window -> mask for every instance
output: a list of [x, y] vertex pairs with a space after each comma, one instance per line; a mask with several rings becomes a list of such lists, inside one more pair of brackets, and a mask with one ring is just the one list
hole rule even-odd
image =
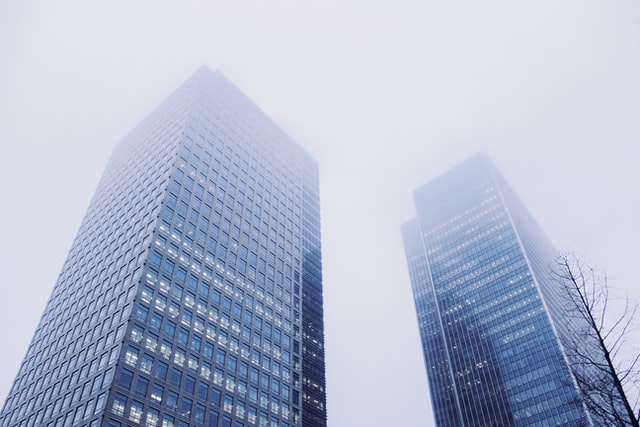
[[[77, 423], [82, 419], [83, 411], [83, 407], [81, 406], [76, 409], [75, 414], [73, 418], [73, 423]], [[33, 414], [29, 419], [31, 423], [33, 420]]]
[[204, 378], [208, 380], [212, 379], [211, 378], [211, 364], [203, 361], [200, 366], [200, 375]]
[[210, 289], [209, 285], [205, 284], [206, 283], [201, 283], [199, 289], [199, 294], [205, 298], [208, 298]]
[[183, 287], [175, 283], [172, 283], [171, 288], [171, 296], [177, 300], [181, 300], [182, 298], [183, 291]]
[[203, 382], [198, 382], [197, 394], [198, 398], [202, 399], [202, 400], [206, 401], [208, 396], [208, 385]]
[[200, 352], [202, 340], [201, 338], [195, 335], [192, 335], [191, 338], [190, 346], [191, 350], [198, 352]]
[[225, 412], [231, 413], [233, 409], [233, 398], [231, 395], [225, 394], [224, 404], [224, 408], [223, 406]]
[[187, 329], [183, 328], [180, 328], [178, 333], [178, 337], [177, 339], [179, 343], [185, 346], [187, 346], [188, 337], [189, 333]]
[[242, 361], [241, 360], [239, 366], [239, 370], [238, 372], [241, 378], [245, 378], [246, 380], [248, 373], [248, 365], [246, 362]]
[[141, 360], [140, 366], [140, 370], [144, 373], [146, 374], [150, 374], [153, 364], [153, 357], [147, 354], [144, 354]]
[[164, 415], [162, 426], [163, 427], [174, 427], [175, 425], [175, 421], [174, 417], [168, 415]]
[[245, 403], [241, 401], [236, 401], [236, 416], [240, 418], [244, 418], [246, 409], [245, 404]]
[[214, 378], [213, 380], [214, 384], [221, 386], [222, 386], [223, 382], [224, 375], [224, 371], [223, 370], [219, 368], [215, 368], [214, 371]]
[[261, 384], [263, 389], [267, 390], [269, 389], [270, 379], [269, 375], [264, 372], [262, 372]]
[[142, 417], [143, 404], [142, 403], [137, 401], [133, 401], [130, 408], [129, 415], [129, 419], [134, 422], [139, 423]]
[[128, 391], [131, 387], [131, 385], [133, 377], [133, 372], [130, 371], [124, 368], [121, 372], [119, 381], [119, 385]]
[[160, 347], [160, 352], [162, 356], [166, 359], [169, 359], [172, 351], [172, 345], [171, 341], [163, 340]]
[[125, 395], [118, 393], [117, 393], [114, 398], [114, 399], [111, 412], [116, 415], [118, 415], [122, 416], [124, 413], [125, 408], [127, 399]]
[[212, 296], [212, 301], [216, 306], [219, 305], [221, 297], [221, 293], [218, 291], [214, 289], [211, 294]]
[[255, 424], [257, 420], [257, 409], [254, 407], [250, 406], [248, 410], [248, 419], [250, 423]]
[[237, 394], [243, 397], [246, 395], [247, 387], [247, 383], [244, 381], [238, 381], [237, 388]]
[[251, 367], [250, 374], [250, 381], [255, 384], [258, 384], [259, 380], [259, 371], [257, 368], [253, 367]]
[[227, 362], [227, 367], [231, 372], [235, 372], [237, 365], [237, 357], [230, 355], [229, 356]]
[[[192, 292], [186, 292], [185, 298], [184, 302], [187, 307], [193, 307], [195, 304], [195, 294]], [[200, 263], [196, 260], [192, 260], [192, 266], [197, 264], [198, 266], [199, 264]]]
[[185, 361], [186, 356], [186, 352], [184, 349], [178, 348], [177, 348], [175, 353], [174, 356], [174, 363], [180, 366], [183, 366]]
[[151, 302], [153, 295], [153, 288], [152, 288], [147, 285], [145, 285], [142, 290], [141, 297], [142, 301], [149, 303]]
[[156, 409], [152, 408], [148, 408], [147, 413], [145, 427], [156, 427], [158, 426], [159, 416], [159, 411]]
[[159, 314], [154, 312], [151, 318], [150, 327], [155, 330], [160, 331], [162, 321], [163, 317]]
[[225, 352], [222, 350], [218, 348], [217, 350], [216, 348], [216, 355], [215, 360], [218, 365], [219, 366], [223, 367], [225, 363]]
[[196, 356], [190, 355], [188, 359], [187, 365], [188, 369], [194, 372], [197, 372], [198, 367], [198, 363], [199, 359]]
[[210, 343], [205, 341], [203, 354], [205, 358], [211, 359], [213, 356], [213, 344]]
[[176, 275], [176, 280], [180, 283], [184, 283], [186, 278], [186, 271], [184, 268], [180, 267]]
[[269, 403], [269, 397], [267, 393], [263, 391], [261, 391], [260, 394], [260, 406], [263, 408], [268, 409]]
[[218, 407], [220, 406], [221, 392], [217, 389], [212, 387], [211, 390], [210, 396], [211, 396], [210, 402], [214, 405]]
[[149, 382], [147, 379], [142, 377], [138, 377], [135, 388], [135, 393], [138, 395], [142, 396], [146, 396], [148, 386]]
[[89, 416], [93, 415], [93, 411], [95, 410], [95, 406], [96, 402], [94, 399], [90, 399], [87, 403], [85, 409], [83, 418], [85, 419], [91, 417]]
[[176, 329], [176, 325], [174, 322], [170, 321], [166, 321], [164, 327], [164, 331], [163, 329], [164, 334], [172, 338], [174, 337]]
[[104, 407], [105, 403], [105, 393], [103, 393], [98, 396], [96, 403], [94, 414], [96, 414], [102, 411]]
[[173, 410], [177, 410], [178, 394], [168, 389], [167, 393], [166, 402], [166, 406]]
[[166, 259], [164, 263], [164, 267], [163, 269], [166, 274], [171, 275], [173, 274], [175, 267], [175, 263], [172, 261], [168, 259]]
[[235, 387], [235, 377], [231, 375], [228, 375], [227, 378], [226, 382], [226, 386], [227, 390], [232, 391], [234, 391]]
[[241, 318], [242, 310], [242, 306], [236, 303], [233, 308], [233, 313], [237, 318]]
[[157, 267], [159, 267], [162, 259], [162, 256], [160, 252], [154, 251], [152, 255], [150, 260], [151, 264]]
[[130, 336], [132, 341], [138, 343], [142, 340], [143, 336], [144, 329], [138, 325], [134, 325], [132, 328]]
[[195, 378], [188, 375], [185, 377], [184, 386], [184, 390], [191, 394], [193, 394], [195, 390]]
[[153, 351], [157, 348], [158, 342], [159, 337], [156, 335], [152, 333], [148, 333], [148, 334], [145, 341], [145, 348], [149, 349], [149, 350]]
[[172, 368], [171, 375], [169, 380], [170, 384], [179, 387], [182, 379], [182, 372], [176, 368]]
[[216, 427], [218, 426], [219, 414], [217, 411], [210, 410], [209, 413], [208, 427]]
[[138, 355], [139, 351], [135, 348], [130, 346], [127, 350], [127, 351], [125, 355], [125, 363], [131, 366], [136, 366], [138, 358]]
[[198, 423], [202, 424], [204, 421], [205, 412], [205, 408], [204, 406], [200, 404], [196, 404], [195, 408], [194, 409], [194, 414], [193, 419]]
[[184, 310], [182, 313], [181, 319], [182, 323], [188, 326], [191, 325], [193, 317], [193, 316], [192, 312], [188, 310]]
[[167, 376], [168, 370], [168, 366], [165, 362], [158, 361], [156, 371], [156, 377], [162, 380], [165, 380]]
[[158, 384], [154, 383], [152, 387], [150, 398], [157, 403], [160, 404], [162, 400], [163, 390], [164, 392], [164, 387]]

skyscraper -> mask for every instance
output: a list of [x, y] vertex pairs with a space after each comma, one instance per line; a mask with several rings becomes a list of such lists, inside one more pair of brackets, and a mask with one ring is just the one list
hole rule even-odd
[[592, 423], [581, 403], [559, 339], [563, 333], [570, 333], [570, 327], [563, 321], [562, 298], [557, 285], [548, 274], [555, 252], [545, 235], [486, 156], [479, 154], [415, 191], [413, 196], [418, 217], [403, 225], [402, 231], [412, 284], [433, 408], [438, 426], [584, 426]]
[[326, 426], [324, 349], [318, 174], [316, 162], [220, 73], [201, 68], [116, 146], [80, 227], [0, 415], [0, 426], [158, 426], [263, 427]]

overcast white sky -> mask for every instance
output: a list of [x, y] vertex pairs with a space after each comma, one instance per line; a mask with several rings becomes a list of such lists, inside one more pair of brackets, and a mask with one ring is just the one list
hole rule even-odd
[[422, 356], [399, 227], [413, 215], [411, 191], [479, 150], [486, 150], [558, 247], [576, 251], [607, 271], [612, 283], [638, 296], [637, 277], [640, 201], [640, 4], [637, 0], [271, 1], [40, 1], [0, 2], [0, 136], [2, 167], [0, 171], [0, 273], [2, 290], [0, 302], [0, 401], [4, 400], [98, 180], [114, 145], [199, 66], [217, 67], [320, 162], [329, 416], [330, 426], [433, 426]]

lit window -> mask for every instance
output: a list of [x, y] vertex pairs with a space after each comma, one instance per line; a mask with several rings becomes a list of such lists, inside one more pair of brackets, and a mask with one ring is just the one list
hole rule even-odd
[[164, 389], [162, 386], [154, 383], [152, 389], [151, 393], [150, 398], [157, 403], [160, 404], [162, 400], [162, 396]]
[[125, 355], [125, 363], [131, 366], [136, 366], [138, 358], [138, 350], [132, 347], [129, 347]]
[[159, 419], [159, 411], [153, 408], [148, 408], [147, 413], [145, 427], [157, 427]]
[[141, 402], [134, 401], [131, 405], [129, 413], [129, 419], [134, 422], [139, 423], [141, 419], [142, 415], [142, 410], [143, 406]]
[[112, 409], [112, 413], [116, 415], [123, 415], [124, 413], [125, 408], [126, 404], [126, 396], [125, 396], [121, 394], [116, 394], [116, 395], [113, 402]]
[[149, 374], [151, 371], [153, 364], [153, 359], [150, 355], [144, 354], [141, 360], [140, 366], [140, 370], [144, 373]]

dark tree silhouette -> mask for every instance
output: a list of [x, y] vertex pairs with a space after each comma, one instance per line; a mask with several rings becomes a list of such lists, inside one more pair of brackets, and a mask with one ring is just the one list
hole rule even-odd
[[[565, 309], [568, 314], [567, 322], [558, 329], [575, 379], [584, 403], [591, 413], [596, 426], [639, 426], [638, 417], [638, 386], [640, 382], [640, 373], [637, 367], [640, 358], [640, 354], [630, 340], [630, 336], [639, 307], [638, 303], [627, 298], [619, 301], [611, 296], [606, 276], [587, 266], [577, 256], [570, 254], [563, 254], [558, 257], [554, 272], [555, 279], [560, 285], [560, 291], [569, 296]], [[629, 393], [635, 395], [635, 400], [631, 403]]]

